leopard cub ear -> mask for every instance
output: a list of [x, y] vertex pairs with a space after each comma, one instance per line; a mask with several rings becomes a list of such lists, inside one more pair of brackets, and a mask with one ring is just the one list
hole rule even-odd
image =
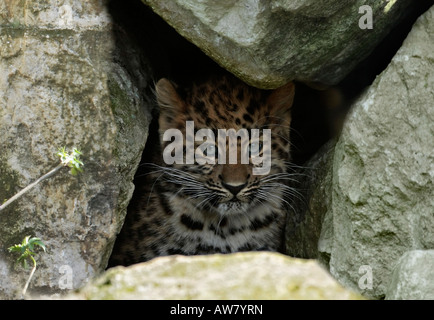
[[291, 107], [293, 102], [295, 90], [295, 87], [293, 82], [289, 82], [289, 83], [274, 90], [271, 94], [268, 99], [268, 103], [275, 108], [284, 108], [286, 109]]
[[174, 112], [178, 111], [180, 112], [184, 111], [184, 103], [180, 97], [177, 91], [177, 85], [165, 78], [161, 78], [157, 83], [155, 87], [156, 94], [158, 105], [159, 103], [160, 108], [172, 110]]
[[270, 114], [278, 119], [280, 118], [282, 122], [290, 123], [291, 119], [291, 108], [293, 103], [295, 91], [295, 87], [293, 82], [290, 82], [285, 85], [281, 87], [274, 90], [267, 99], [267, 103], [270, 109]]
[[185, 104], [179, 95], [177, 91], [177, 85], [165, 78], [161, 78], [157, 83], [155, 87], [156, 96], [158, 104], [160, 108], [160, 114], [159, 118], [160, 128], [165, 130], [174, 126], [174, 122], [184, 119], [185, 113]]

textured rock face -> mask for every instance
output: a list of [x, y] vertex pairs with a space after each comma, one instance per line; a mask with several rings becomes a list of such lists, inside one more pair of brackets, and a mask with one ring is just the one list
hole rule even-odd
[[[307, 0], [289, 1], [274, 0], [270, 1], [245, 0], [241, 1], [151, 0], [141, 0], [150, 6], [182, 35], [194, 43], [221, 65], [248, 83], [263, 88], [275, 88], [295, 79], [303, 81], [335, 84], [340, 80], [377, 45], [411, 4], [411, 0], [385, 1], [340, 1], [336, 0], [323, 2]], [[359, 27], [359, 20], [365, 21], [363, 9], [359, 14], [359, 8], [365, 5], [371, 6], [375, 28], [366, 30]]]
[[102, 276], [83, 288], [74, 298], [89, 299], [227, 299], [360, 299], [360, 297], [343, 288], [324, 270], [314, 261], [295, 259], [274, 253], [258, 252], [224, 255], [196, 256], [187, 257], [181, 256], [164, 257], [155, 259], [147, 263], [138, 264], [127, 268], [121, 267], [110, 269]]
[[353, 106], [346, 120], [340, 137], [334, 148], [327, 149], [318, 159], [333, 159], [328, 162], [314, 161], [314, 169], [325, 162], [324, 172], [313, 176], [315, 186], [308, 201], [309, 209], [316, 214], [308, 213], [299, 235], [321, 226], [321, 235], [318, 242], [318, 253], [308, 251], [307, 256], [319, 257], [330, 266], [330, 271], [341, 283], [370, 297], [383, 297], [390, 282], [393, 269], [399, 258], [407, 251], [415, 249], [434, 249], [434, 107], [434, 6], [419, 18], [404, 43], [387, 68]]
[[[328, 248], [332, 231], [330, 224], [324, 221], [325, 217], [330, 217], [326, 214], [331, 207], [332, 195], [330, 191], [332, 188], [332, 171], [333, 153], [335, 141], [330, 141], [311, 159], [304, 166], [305, 168], [300, 175], [302, 183], [294, 187], [301, 191], [299, 195], [295, 197], [292, 204], [294, 209], [299, 215], [296, 221], [290, 218], [294, 215], [290, 212], [285, 232], [286, 253], [289, 255], [302, 258], [311, 258], [320, 259], [323, 254], [330, 255], [322, 248]], [[328, 258], [320, 260], [325, 263]]]
[[401, 299], [412, 300], [434, 300], [434, 250], [414, 250], [406, 253], [400, 258], [392, 274], [391, 281], [386, 293], [386, 299], [393, 300]]
[[[70, 176], [66, 170], [44, 182], [0, 214], [0, 298], [14, 298], [24, 285], [29, 273], [14, 264], [16, 257], [8, 253], [6, 248], [21, 241], [27, 235], [40, 237], [46, 243], [48, 252], [38, 256], [38, 267], [29, 289], [30, 293], [51, 293], [58, 290], [76, 288], [90, 277], [104, 269], [116, 234], [120, 229], [133, 188], [132, 179], [146, 141], [148, 120], [144, 107], [146, 102], [139, 93], [147, 83], [140, 83], [119, 63], [112, 62], [118, 53], [114, 46], [115, 40], [110, 18], [104, 1], [49, 0], [39, 1], [7, 1], [0, 2], [0, 199], [6, 199], [57, 165], [58, 160], [55, 154], [60, 147], [77, 147], [83, 151], [84, 173], [77, 177]], [[147, 66], [139, 66], [145, 73]], [[65, 283], [65, 275], [71, 278]]]
[[373, 272], [373, 289], [365, 291], [367, 295], [379, 296], [384, 294], [394, 264], [405, 251], [416, 248], [421, 249], [434, 248], [434, 123], [434, 6], [418, 20], [413, 29], [388, 67], [376, 80], [369, 89], [354, 106], [346, 121], [344, 129], [335, 149], [333, 169], [333, 198], [332, 202], [334, 237], [330, 263], [332, 274], [346, 283], [357, 284], [360, 277], [358, 273], [360, 266], [367, 265], [371, 267]]

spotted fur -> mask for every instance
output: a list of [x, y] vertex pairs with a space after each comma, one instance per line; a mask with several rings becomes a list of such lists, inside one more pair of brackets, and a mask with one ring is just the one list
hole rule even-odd
[[[286, 183], [293, 178], [287, 171], [290, 158], [290, 110], [295, 89], [292, 83], [272, 91], [253, 88], [233, 77], [226, 76], [211, 79], [188, 88], [180, 88], [165, 78], [156, 84], [156, 96], [160, 107], [159, 124], [160, 143], [163, 150], [169, 143], [161, 138], [166, 129], [176, 128], [185, 134], [187, 120], [194, 120], [195, 130], [203, 128], [218, 129], [271, 129], [271, 169], [268, 175], [252, 175], [253, 164], [179, 164], [167, 165], [163, 163], [161, 151], [153, 164], [148, 164], [150, 171], [147, 182], [143, 187], [138, 204], [128, 214], [125, 224], [116, 244], [111, 263], [127, 265], [159, 256], [177, 254], [190, 255], [259, 250], [279, 251], [282, 247], [282, 234], [288, 202], [285, 198], [294, 192]], [[243, 151], [238, 144], [238, 157]]]

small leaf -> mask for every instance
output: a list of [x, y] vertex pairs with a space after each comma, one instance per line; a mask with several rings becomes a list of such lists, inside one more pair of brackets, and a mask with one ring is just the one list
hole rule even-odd
[[22, 250], [22, 246], [20, 245], [15, 245], [8, 248], [9, 253], [10, 252], [21, 252]]
[[23, 240], [22, 242], [22, 246], [27, 246], [28, 244], [28, 243], [30, 236], [26, 236]]
[[78, 172], [76, 168], [74, 167], [72, 167], [70, 173], [72, 173], [70, 174], [74, 176], [78, 175]]
[[26, 253], [22, 255], [17, 259], [17, 263], [21, 263], [21, 264], [23, 268], [27, 269], [28, 267], [27, 259], [31, 256], [29, 253]]
[[33, 245], [36, 245], [41, 247], [44, 251], [44, 252], [46, 251], [46, 247], [45, 245], [40, 238], [38, 238], [34, 237], [36, 238], [31, 238], [29, 241], [29, 246], [30, 250], [33, 250]]
[[28, 269], [28, 264], [26, 259], [24, 257], [22, 260], [22, 264], [23, 268]]

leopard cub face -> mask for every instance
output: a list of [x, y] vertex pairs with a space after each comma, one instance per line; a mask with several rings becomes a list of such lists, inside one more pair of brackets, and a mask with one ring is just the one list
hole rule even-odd
[[[156, 86], [157, 99], [160, 106], [159, 129], [161, 145], [169, 161], [163, 161], [165, 187], [175, 196], [183, 198], [192, 209], [225, 217], [248, 214], [253, 208], [264, 207], [276, 208], [280, 206], [285, 197], [291, 190], [286, 183], [290, 177], [286, 170], [290, 159], [290, 110], [294, 94], [294, 87], [292, 83], [273, 91], [263, 90], [253, 88], [232, 77], [215, 78], [187, 89], [181, 89], [166, 79], [160, 80]], [[178, 137], [170, 136], [170, 132], [177, 133]]]
[[250, 87], [232, 76], [212, 78], [184, 89], [164, 78], [156, 84], [156, 95], [160, 110], [158, 122], [161, 152], [156, 152], [154, 162], [147, 164], [150, 171], [146, 176], [146, 181], [136, 189], [137, 199], [130, 207], [122, 230], [117, 240], [109, 265], [128, 265], [161, 256], [175, 254], [192, 255], [260, 250], [281, 251], [283, 246], [283, 228], [287, 211], [288, 197], [295, 192], [287, 183], [294, 177], [287, 171], [290, 160], [290, 110], [294, 94], [294, 85], [290, 83], [276, 90], [262, 90]]

